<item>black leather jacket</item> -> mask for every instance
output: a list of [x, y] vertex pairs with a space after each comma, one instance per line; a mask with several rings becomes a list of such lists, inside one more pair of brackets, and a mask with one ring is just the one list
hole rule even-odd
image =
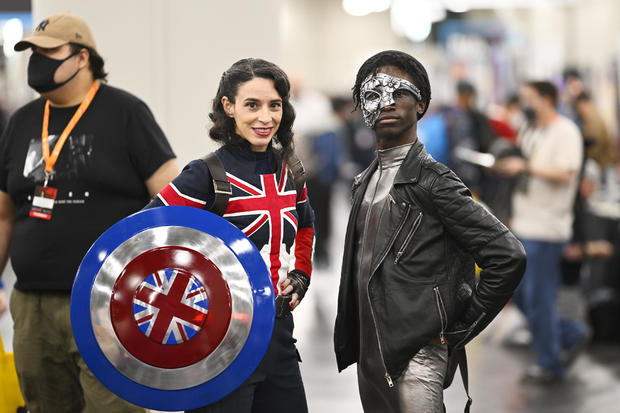
[[[428, 155], [419, 139], [413, 145], [396, 175], [379, 223], [368, 285], [368, 293], [388, 382], [399, 378], [410, 360], [423, 347], [439, 336], [455, 348], [462, 347], [488, 325], [510, 298], [520, 281], [525, 268], [526, 256], [522, 246], [512, 233], [482, 205], [472, 199], [471, 193], [451, 170]], [[353, 185], [353, 203], [346, 234], [334, 340], [339, 371], [359, 360], [359, 331], [354, 268], [355, 250], [355, 224], [362, 199], [370, 178], [377, 167], [377, 160], [357, 178]], [[477, 285], [474, 262], [482, 269]]]

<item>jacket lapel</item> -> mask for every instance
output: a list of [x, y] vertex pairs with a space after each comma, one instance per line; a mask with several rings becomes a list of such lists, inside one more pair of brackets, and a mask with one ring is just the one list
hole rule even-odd
[[[415, 184], [418, 180], [419, 175], [421, 170], [422, 160], [426, 155], [426, 151], [423, 144], [418, 139], [413, 145], [396, 173], [390, 194], [394, 185], [401, 184]], [[387, 228], [382, 228], [381, 225], [384, 222], [383, 215], [387, 211], [384, 205], [381, 213], [381, 217], [379, 221], [380, 227], [376, 229], [378, 234], [373, 251], [373, 255], [371, 271], [375, 271], [381, 263], [381, 259], [385, 257], [394, 240], [398, 234], [389, 232], [395, 228], [391, 225]], [[401, 215], [400, 219], [401, 221], [407, 217]]]

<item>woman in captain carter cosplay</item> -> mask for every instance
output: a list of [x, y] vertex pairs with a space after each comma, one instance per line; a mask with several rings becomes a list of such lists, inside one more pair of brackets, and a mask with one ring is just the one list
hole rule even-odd
[[[293, 152], [293, 125], [295, 114], [289, 99], [290, 84], [286, 74], [274, 64], [260, 59], [243, 59], [233, 64], [222, 76], [210, 115], [213, 125], [209, 132], [210, 138], [223, 145], [212, 156], [210, 160], [196, 160], [189, 163], [178, 177], [158, 194], [148, 207], [167, 205], [185, 205], [220, 212], [222, 216], [245, 233], [261, 253], [269, 269], [276, 294], [277, 313], [271, 342], [263, 360], [249, 378], [236, 390], [216, 403], [191, 411], [200, 413], [227, 412], [307, 412], [307, 404], [299, 367], [299, 357], [294, 343], [292, 310], [299, 304], [309, 286], [312, 267], [311, 260], [314, 237], [313, 223], [314, 215], [309, 203], [305, 186], [300, 178], [299, 164]], [[217, 165], [230, 184], [232, 191], [227, 203], [218, 201], [214, 187]]]

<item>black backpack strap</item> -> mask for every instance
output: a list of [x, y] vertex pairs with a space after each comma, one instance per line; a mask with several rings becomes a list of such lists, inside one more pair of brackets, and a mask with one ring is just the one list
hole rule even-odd
[[225, 169], [221, 161], [214, 151], [201, 159], [206, 164], [209, 169], [213, 182], [215, 197], [213, 204], [209, 209], [210, 212], [222, 216], [226, 209], [229, 199], [232, 194], [232, 191], [230, 183], [227, 178]]
[[[444, 389], [448, 388], [451, 384], [457, 367], [459, 368], [463, 384], [468, 399], [463, 413], [470, 413], [470, 408], [472, 404], [472, 399], [469, 393], [468, 372], [466, 349], [463, 347], [458, 349], [452, 348], [449, 349], [449, 354], [448, 365], [446, 375], [444, 382]], [[444, 404], [444, 413], [446, 412]]]
[[458, 362], [460, 372], [466, 394], [468, 399], [465, 406], [464, 413], [470, 413], [470, 408], [472, 404], [472, 399], [469, 393], [468, 376], [468, 370], [466, 350], [464, 347], [455, 351], [459, 352], [456, 355]]

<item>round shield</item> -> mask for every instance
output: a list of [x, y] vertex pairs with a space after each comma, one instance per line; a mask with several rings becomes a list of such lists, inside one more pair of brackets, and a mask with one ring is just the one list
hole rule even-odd
[[252, 242], [237, 228], [219, 216], [196, 208], [176, 206], [167, 206], [141, 211], [116, 223], [95, 242], [82, 261], [73, 287], [71, 301], [71, 322], [77, 346], [89, 368], [106, 387], [122, 398], [137, 405], [158, 410], [186, 410], [208, 405], [230, 393], [246, 380], [259, 364], [267, 349], [273, 331], [275, 308], [273, 288], [265, 262]]

